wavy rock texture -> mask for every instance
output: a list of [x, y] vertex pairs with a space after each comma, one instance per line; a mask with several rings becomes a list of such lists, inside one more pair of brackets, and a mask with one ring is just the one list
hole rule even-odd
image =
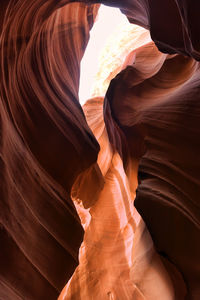
[[[79, 256], [79, 265], [72, 277], [60, 295], [59, 300], [78, 299], [150, 299], [175, 299], [172, 283], [164, 267], [154, 249], [153, 243], [147, 230], [139, 215], [133, 205], [135, 194], [131, 193], [128, 179], [124, 171], [122, 161], [118, 153], [113, 153], [109, 143], [107, 134], [103, 120], [103, 98], [95, 98], [88, 101], [84, 106], [84, 110], [88, 123], [97, 139], [101, 147], [98, 158], [98, 164], [104, 176], [105, 183], [103, 188], [95, 202], [89, 210], [84, 210], [80, 203], [76, 206], [85, 229], [84, 241], [81, 246]], [[137, 164], [134, 165], [135, 174], [131, 178], [132, 184], [137, 186]], [[79, 200], [82, 200], [83, 190], [79, 194]], [[156, 287], [153, 283], [157, 282]], [[84, 186], [86, 190], [88, 186]]]
[[123, 69], [128, 65], [132, 65], [134, 62], [134, 55], [131, 54], [135, 49], [145, 44], [151, 40], [149, 31], [143, 28], [133, 24], [128, 23], [125, 25], [124, 23], [123, 25], [119, 24], [107, 41], [98, 59], [99, 63], [99, 68], [94, 80], [94, 82], [91, 93], [92, 97], [100, 96], [104, 97], [105, 95], [111, 80]]
[[[199, 127], [200, 112], [199, 103], [199, 62], [200, 57], [199, 20], [200, 4], [198, 0], [165, 0], [83, 1], [78, 2], [66, 0], [56, 1], [11, 0], [0, 3], [0, 77], [0, 94], [1, 100], [0, 133], [1, 137], [0, 148], [0, 199], [0, 241], [1, 245], [0, 260], [0, 298], [4, 300], [23, 299], [55, 299], [65, 284], [71, 278], [60, 297], [75, 299], [102, 299], [174, 299], [199, 299], [200, 261], [199, 225], [200, 215], [198, 196], [200, 192]], [[89, 128], [82, 109], [78, 102], [79, 66], [98, 7], [97, 2], [119, 7], [132, 22], [150, 30], [152, 41], [131, 52], [122, 68], [128, 63], [133, 65], [126, 68], [113, 79], [108, 89], [104, 103], [105, 127], [102, 116], [102, 100], [87, 103], [90, 108], [85, 107]], [[160, 256], [156, 253], [147, 230], [137, 214], [132, 204], [137, 181], [137, 169], [139, 161], [139, 182], [135, 204], [146, 224]], [[85, 229], [85, 236], [80, 252], [80, 265], [72, 275], [78, 263], [78, 251], [83, 238], [83, 230], [77, 211]], [[72, 189], [72, 198], [80, 199], [82, 204], [73, 204], [70, 195]], [[93, 124], [98, 116], [97, 108], [101, 114], [98, 125]], [[88, 280], [88, 268], [91, 273]]]
[[[134, 67], [128, 67], [113, 79], [106, 95], [105, 116], [111, 142], [123, 157], [125, 166], [127, 165], [129, 160], [138, 157], [142, 157], [139, 167], [139, 183], [135, 203], [136, 207], [146, 223], [158, 251], [162, 256], [173, 264], [181, 273], [186, 284], [188, 292], [188, 299], [198, 299], [200, 294], [199, 285], [200, 266], [199, 257], [200, 246], [199, 239], [199, 209], [198, 196], [200, 192], [200, 179], [198, 173], [200, 167], [198, 155], [200, 148], [199, 140], [194, 137], [198, 134], [199, 112], [199, 98], [198, 94], [199, 80], [199, 63], [192, 59], [181, 56], [167, 56], [159, 52], [151, 42], [135, 52], [135, 60]], [[175, 290], [180, 290], [180, 283], [176, 279]], [[169, 265], [167, 268], [173, 278], [174, 272]], [[118, 125], [118, 139], [116, 139], [115, 132]]]
[[82, 110], [78, 102], [79, 70], [79, 64], [89, 37], [89, 30], [92, 25], [98, 6], [87, 6], [83, 4], [73, 4], [57, 9], [53, 1], [10, 1], [7, 7], [4, 7], [4, 21], [1, 33], [1, 145], [0, 151], [1, 157], [0, 221], [1, 225], [0, 234], [0, 299], [56, 299], [64, 285], [71, 276], [78, 263], [78, 252], [83, 236], [83, 229], [70, 196], [71, 185], [78, 174], [87, 168], [96, 161], [99, 148], [98, 144], [87, 124]]
[[[101, 1], [97, 1], [104, 4], [119, 7], [123, 13], [127, 16], [130, 22], [141, 26], [150, 30], [152, 39], [153, 39], [160, 51], [171, 54], [178, 53], [191, 56], [197, 60], [200, 60], [200, 42], [199, 35], [200, 31], [199, 18], [199, 14], [200, 4], [198, 0], [191, 1], [189, 0], [167, 0], [163, 1], [155, 0], [126, 0], [122, 1], [118, 0], [105, 0]], [[92, 0], [87, 2], [93, 2]]]

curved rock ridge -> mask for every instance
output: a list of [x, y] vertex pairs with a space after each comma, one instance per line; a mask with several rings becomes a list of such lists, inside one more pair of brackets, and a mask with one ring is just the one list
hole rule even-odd
[[150, 30], [152, 39], [160, 51], [170, 54], [178, 53], [184, 55], [191, 56], [196, 60], [200, 60], [200, 29], [199, 18], [200, 2], [197, 0], [192, 1], [188, 0], [166, 0], [162, 1], [158, 0], [101, 0], [93, 1], [87, 0], [83, 0], [80, 2], [92, 3], [96, 3], [96, 2], [111, 6], [119, 7], [123, 13], [127, 16], [130, 22], [138, 25]]
[[139, 26], [130, 23], [126, 23], [128, 21], [119, 24], [112, 34], [108, 39], [100, 54], [98, 59], [99, 63], [98, 71], [95, 77], [94, 82], [91, 93], [92, 97], [106, 96], [105, 95], [111, 80], [122, 70], [128, 65], [132, 65], [134, 62], [134, 55], [132, 55], [132, 51], [147, 43], [151, 41], [150, 35], [149, 31]]
[[[199, 257], [200, 245], [199, 239], [200, 233], [200, 211], [198, 197], [200, 190], [200, 180], [199, 176], [200, 162], [199, 158], [200, 144], [198, 139], [200, 114], [199, 99], [199, 63], [193, 59], [177, 55], [166, 55], [159, 52], [152, 42], [135, 51], [135, 61], [133, 66], [129, 66], [115, 77], [111, 82], [105, 98], [105, 120], [110, 140], [113, 146], [122, 156], [125, 168], [131, 166], [130, 161], [140, 157], [139, 170], [139, 184], [136, 195], [135, 205], [145, 222], [151, 234], [157, 250], [160, 254], [172, 278], [174, 277], [174, 269], [171, 269], [172, 265], [167, 265], [167, 261], [172, 263], [179, 271], [186, 285], [187, 291], [187, 299], [199, 299], [200, 291], [199, 287], [200, 265]], [[184, 288], [179, 275], [173, 280], [175, 284], [176, 299], [182, 299], [180, 293]]]
[[[154, 249], [153, 243], [147, 229], [133, 205], [135, 195], [131, 192], [128, 179], [124, 171], [122, 160], [117, 152], [113, 153], [112, 149], [109, 143], [108, 138], [103, 119], [103, 98], [96, 98], [88, 100], [84, 106], [84, 110], [88, 123], [101, 146], [97, 161], [104, 178], [105, 183], [95, 202], [88, 211], [83, 208], [80, 202], [76, 204], [77, 210], [85, 229], [84, 241], [81, 246], [79, 254], [79, 265], [60, 295], [59, 300], [78, 299], [122, 299], [126, 300], [133, 299], [167, 299], [165, 300], [175, 299], [173, 287], [170, 279], [164, 267]], [[134, 165], [135, 175], [131, 177], [131, 182], [137, 186], [137, 165]], [[89, 189], [86, 183], [79, 194], [79, 202], [84, 194], [83, 189]], [[155, 280], [157, 284], [155, 287]]]
[[26, 1], [18, 0], [0, 4], [4, 14], [4, 20], [1, 26], [0, 48], [1, 62], [0, 71], [1, 125], [0, 159], [1, 166], [0, 191], [0, 242], [1, 246], [0, 257], [0, 299], [56, 299], [67, 280], [71, 277], [78, 263], [78, 252], [83, 236], [83, 229], [70, 195], [71, 186], [78, 174], [96, 162], [99, 146], [87, 124], [81, 107], [78, 101], [78, 94], [80, 61], [89, 38], [89, 31], [92, 25], [99, 6], [88, 6], [82, 3], [71, 4], [64, 6], [64, 1], [60, 1], [56, 6], [54, 1]]
[[[0, 188], [0, 298], [4, 300], [23, 299], [56, 299], [64, 285], [68, 282], [60, 297], [67, 299], [89, 299], [98, 295], [99, 299], [173, 299], [187, 299], [196, 300], [200, 298], [199, 281], [200, 267], [199, 256], [200, 251], [199, 228], [200, 213], [198, 197], [200, 192], [199, 161], [200, 144], [198, 139], [200, 114], [199, 93], [200, 26], [198, 21], [200, 6], [199, 0], [164, 0], [85, 1], [5, 0], [0, 3]], [[96, 2], [119, 7], [131, 22], [150, 30], [153, 42], [146, 43], [130, 52], [122, 67], [131, 64], [112, 80], [103, 103], [102, 99], [89, 101], [83, 111], [78, 100], [80, 62], [89, 38], [89, 34], [99, 7]], [[136, 195], [135, 204], [146, 224], [147, 229], [133, 205], [137, 183], [138, 163], [139, 167], [139, 184]], [[85, 228], [85, 236], [80, 251], [80, 263], [78, 267], [78, 254]]]

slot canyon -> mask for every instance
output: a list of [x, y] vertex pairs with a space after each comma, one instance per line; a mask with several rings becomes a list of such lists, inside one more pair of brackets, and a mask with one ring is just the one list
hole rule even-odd
[[[0, 300], [200, 300], [200, 195], [200, 2], [196, 0], [79, 0], [1, 0], [0, 5]], [[90, 83], [88, 74], [83, 72], [86, 95], [82, 104], [80, 94], [80, 81], [81, 63], [101, 11], [104, 6], [119, 9], [124, 21], [117, 25], [100, 52], [98, 67], [91, 59], [96, 68], [94, 82]], [[104, 40], [104, 36], [100, 38], [100, 33], [95, 33], [99, 46]]]

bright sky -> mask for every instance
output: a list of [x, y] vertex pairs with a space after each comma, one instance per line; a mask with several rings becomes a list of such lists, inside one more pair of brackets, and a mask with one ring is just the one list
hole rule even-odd
[[83, 58], [81, 62], [81, 71], [80, 82], [79, 95], [81, 106], [90, 98], [90, 92], [94, 79], [95, 75], [98, 70], [98, 57], [100, 53], [103, 48], [108, 37], [113, 33], [117, 26], [121, 23], [127, 22], [126, 17], [121, 13], [119, 9], [115, 8], [108, 7], [103, 5], [102, 4], [99, 10], [98, 19], [94, 25], [90, 33], [90, 39]]

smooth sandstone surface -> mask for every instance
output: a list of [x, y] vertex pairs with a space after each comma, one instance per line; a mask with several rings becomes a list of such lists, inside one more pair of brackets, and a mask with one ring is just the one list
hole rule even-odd
[[[0, 187], [0, 300], [25, 299], [56, 299], [63, 288], [60, 299], [162, 299], [200, 299], [200, 260], [199, 223], [200, 219], [199, 198], [200, 191], [199, 126], [200, 115], [199, 92], [200, 27], [199, 19], [200, 4], [198, 0], [169, 0], [79, 1], [5, 0], [0, 3]], [[109, 85], [105, 98], [94, 98], [82, 109], [78, 101], [80, 63], [89, 38], [89, 32], [95, 19], [100, 2], [107, 5], [119, 7], [131, 22], [149, 30], [153, 41], [148, 41], [126, 53], [126, 58], [123, 65]]]

